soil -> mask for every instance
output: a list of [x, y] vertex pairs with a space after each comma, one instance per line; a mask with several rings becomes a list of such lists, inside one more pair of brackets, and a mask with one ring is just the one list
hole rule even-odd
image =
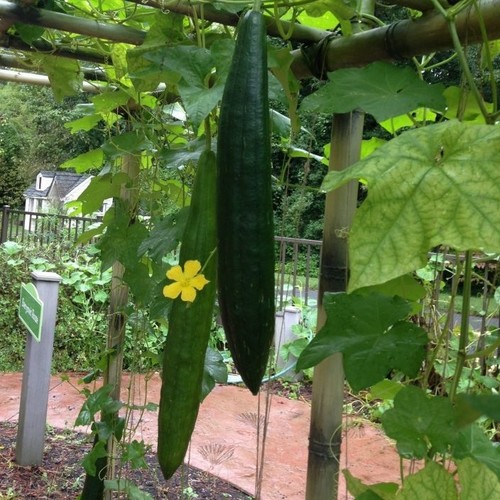
[[[20, 466], [15, 461], [15, 448], [17, 425], [0, 421], [0, 499], [74, 499], [81, 493], [85, 477], [85, 472], [81, 463], [81, 457], [90, 450], [92, 444], [88, 435], [59, 429], [52, 429], [47, 433], [43, 466]], [[225, 498], [239, 500], [248, 500], [250, 497], [232, 485], [212, 475], [193, 467], [182, 466], [167, 483], [163, 479], [154, 454], [150, 450], [145, 458], [148, 467], [134, 470], [126, 475], [129, 479], [153, 498], [184, 499], [190, 498], [207, 499]]]

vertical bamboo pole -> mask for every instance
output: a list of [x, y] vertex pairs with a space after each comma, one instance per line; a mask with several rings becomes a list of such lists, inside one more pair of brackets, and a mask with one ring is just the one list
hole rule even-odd
[[[109, 318], [107, 342], [108, 357], [106, 370], [104, 374], [104, 385], [111, 384], [113, 389], [110, 395], [114, 400], [120, 400], [121, 383], [126, 321], [124, 310], [128, 302], [128, 287], [123, 280], [125, 268], [120, 262], [116, 261], [112, 267], [112, 278], [110, 296]], [[97, 500], [103, 498], [112, 498], [112, 492], [104, 490], [104, 478], [111, 479], [115, 477], [115, 457], [116, 441], [111, 437], [107, 447], [107, 457], [98, 459], [96, 463], [97, 476], [91, 476], [87, 474], [81, 496], [82, 500]], [[131, 188], [122, 187], [120, 197], [128, 209], [130, 222], [132, 223], [137, 211], [138, 183], [140, 168], [140, 156], [130, 154], [123, 157], [121, 171], [127, 174], [131, 180]]]
[[[344, 386], [344, 379], [341, 353], [330, 356], [314, 369], [306, 494], [306, 500], [328, 500], [337, 498]], [[347, 242], [348, 231], [356, 208], [358, 183], [353, 181], [341, 188], [327, 194], [325, 204], [325, 216], [320, 279], [318, 314], [318, 330], [325, 323], [325, 313], [322, 305], [324, 292], [345, 291], [348, 277]], [[359, 159], [364, 119], [364, 114], [358, 112], [334, 115], [332, 129], [330, 170], [342, 170]]]

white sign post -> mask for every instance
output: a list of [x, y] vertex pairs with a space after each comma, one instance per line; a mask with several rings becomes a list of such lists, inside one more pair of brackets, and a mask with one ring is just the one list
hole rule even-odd
[[25, 325], [31, 333], [27, 338], [21, 396], [19, 422], [16, 445], [16, 462], [21, 465], [41, 465], [43, 456], [51, 367], [56, 319], [59, 283], [62, 277], [52, 272], [32, 272], [33, 285], [22, 285], [19, 315]]

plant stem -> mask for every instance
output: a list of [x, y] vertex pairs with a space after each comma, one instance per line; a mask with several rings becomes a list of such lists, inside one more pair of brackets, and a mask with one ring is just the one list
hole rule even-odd
[[455, 399], [457, 389], [466, 359], [466, 348], [468, 340], [470, 307], [472, 272], [472, 251], [468, 250], [465, 254], [464, 273], [463, 299], [459, 343], [455, 372], [449, 395], [451, 402]]

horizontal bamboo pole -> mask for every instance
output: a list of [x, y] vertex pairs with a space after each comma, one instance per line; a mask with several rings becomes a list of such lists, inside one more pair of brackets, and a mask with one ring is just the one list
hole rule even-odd
[[[453, 44], [448, 28], [447, 22], [443, 16], [437, 13], [429, 13], [415, 20], [403, 20], [384, 27], [376, 28], [347, 37], [341, 37], [332, 39], [324, 51], [325, 57], [324, 61], [316, 61], [318, 68], [322, 67], [327, 71], [333, 71], [341, 68], [360, 67], [376, 61], [406, 59], [419, 55], [427, 54], [452, 48]], [[474, 7], [470, 7], [457, 16], [456, 20], [459, 37], [463, 44], [474, 44], [482, 41], [478, 11]], [[480, 11], [490, 41], [500, 39], [500, 0], [482, 0], [477, 2], [477, 7]], [[302, 53], [298, 50], [293, 52], [294, 60], [292, 64], [292, 70], [297, 78], [306, 78], [311, 76], [311, 69], [307, 64]]]
[[130, 27], [117, 24], [115, 25], [57, 12], [50, 11], [29, 6], [25, 6], [4, 0], [0, 0], [0, 18], [13, 22], [17, 22], [25, 24], [45, 27], [69, 32], [82, 34], [108, 40], [136, 45], [142, 44], [146, 33]]
[[[0, 81], [8, 81], [18, 83], [41, 86], [51, 86], [48, 76], [35, 73], [30, 73], [22, 71], [18, 71], [3, 69], [0, 68]], [[82, 82], [82, 90], [86, 92], [97, 93], [102, 91], [101, 87], [86, 81]]]

